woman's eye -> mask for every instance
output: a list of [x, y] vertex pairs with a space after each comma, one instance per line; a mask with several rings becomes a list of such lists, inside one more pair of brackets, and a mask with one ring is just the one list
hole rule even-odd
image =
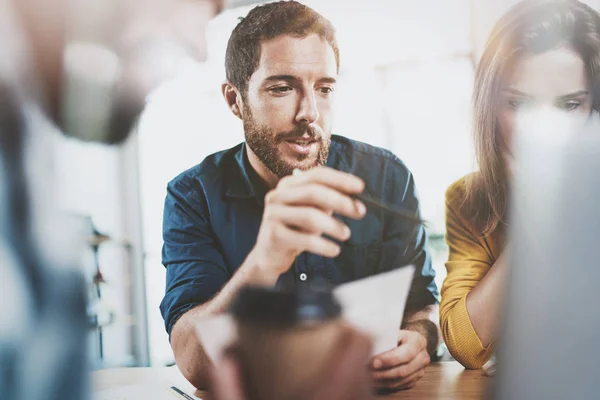
[[564, 103], [563, 103], [558, 106], [561, 109], [568, 111], [573, 111], [580, 107], [581, 103], [578, 101], [569, 101]]
[[527, 102], [523, 100], [519, 100], [513, 99], [512, 100], [508, 100], [508, 105], [509, 103], [510, 107], [516, 110], [518, 110], [526, 106], [527, 104]]

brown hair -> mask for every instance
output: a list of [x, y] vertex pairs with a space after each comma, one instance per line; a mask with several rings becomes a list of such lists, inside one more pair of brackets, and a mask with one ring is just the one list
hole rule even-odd
[[484, 237], [507, 223], [508, 177], [502, 154], [503, 143], [498, 130], [497, 116], [495, 112], [502, 79], [510, 66], [514, 64], [521, 55], [540, 53], [566, 45], [580, 54], [587, 68], [588, 81], [592, 95], [592, 109], [597, 112], [600, 110], [600, 14], [588, 6], [576, 0], [525, 0], [512, 7], [496, 24], [489, 37], [484, 52], [476, 69], [473, 99], [473, 123], [475, 150], [479, 171], [467, 177], [465, 198], [461, 208]]
[[300, 38], [304, 38], [311, 34], [316, 34], [328, 42], [333, 49], [338, 69], [339, 69], [339, 50], [335, 35], [335, 30], [330, 21], [309, 7], [295, 1], [279, 1], [255, 7], [238, 24], [234, 29], [227, 45], [225, 65], [227, 80], [245, 95], [249, 80], [258, 67], [260, 60], [260, 46], [262, 41], [273, 39], [282, 35], [289, 35]]

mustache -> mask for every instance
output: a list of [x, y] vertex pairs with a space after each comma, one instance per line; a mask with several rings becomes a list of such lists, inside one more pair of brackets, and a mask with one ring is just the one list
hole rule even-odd
[[305, 126], [299, 126], [290, 131], [286, 132], [280, 132], [274, 137], [277, 142], [292, 140], [304, 137], [308, 134], [310, 140], [319, 141], [323, 140], [323, 134], [321, 129], [317, 127], [303, 125]]

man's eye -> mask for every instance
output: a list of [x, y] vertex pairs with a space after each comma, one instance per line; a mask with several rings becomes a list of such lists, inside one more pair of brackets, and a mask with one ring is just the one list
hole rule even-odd
[[275, 93], [278, 94], [283, 94], [288, 92], [292, 90], [292, 88], [288, 86], [283, 86], [281, 87], [275, 87], [270, 89], [270, 91]]
[[559, 108], [563, 110], [569, 111], [573, 111], [579, 108], [581, 104], [579, 101], [569, 101], [558, 105]]
[[333, 92], [333, 88], [329, 87], [322, 87], [318, 89], [321, 93], [325, 94], [329, 94]]

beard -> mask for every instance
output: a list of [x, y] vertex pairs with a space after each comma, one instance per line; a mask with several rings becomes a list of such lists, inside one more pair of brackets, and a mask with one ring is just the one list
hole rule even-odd
[[[254, 118], [249, 108], [245, 105], [244, 110], [243, 124], [246, 143], [264, 165], [274, 174], [280, 178], [291, 175], [294, 169], [298, 169], [307, 170], [311, 168], [325, 165], [328, 157], [331, 139], [330, 135], [324, 135], [320, 128], [304, 124], [296, 126], [293, 130], [286, 132], [275, 132], [267, 126], [259, 124]], [[288, 160], [285, 159], [284, 155], [281, 151], [280, 146], [283, 142], [302, 138], [306, 138], [307, 134], [310, 141], [315, 141], [318, 148], [317, 154], [295, 154], [294, 159]]]

